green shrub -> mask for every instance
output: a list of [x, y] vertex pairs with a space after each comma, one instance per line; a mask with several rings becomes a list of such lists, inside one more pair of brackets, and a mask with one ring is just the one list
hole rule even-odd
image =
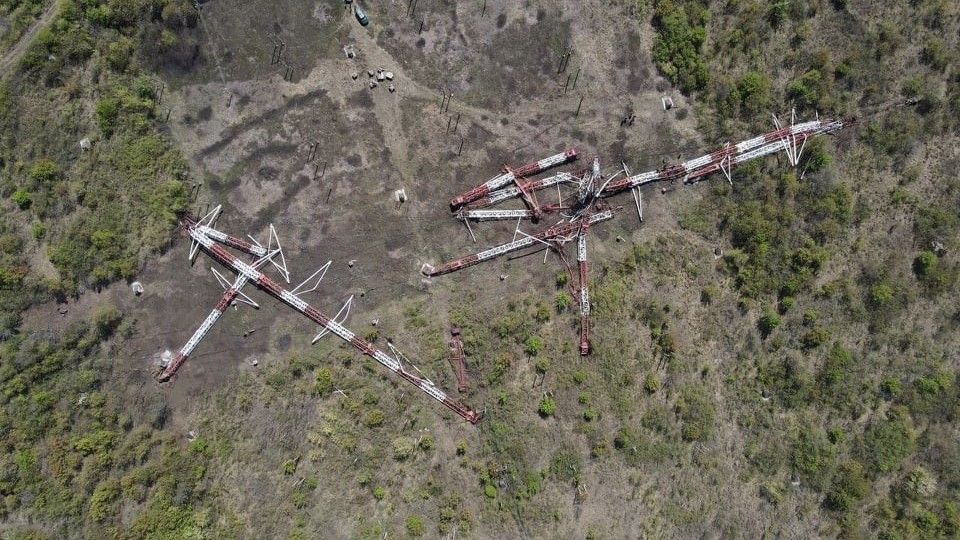
[[933, 495], [936, 491], [937, 483], [935, 479], [928, 470], [921, 466], [917, 466], [904, 480], [904, 491], [913, 498], [920, 499]]
[[918, 277], [922, 278], [930, 276], [936, 271], [939, 261], [937, 255], [930, 251], [922, 251], [915, 259], [913, 263], [913, 271]]
[[742, 109], [751, 114], [765, 111], [769, 108], [772, 91], [772, 83], [769, 77], [758, 72], [752, 71], [745, 74], [738, 82], [736, 88]]
[[614, 439], [614, 447], [621, 450], [634, 448], [640, 439], [636, 431], [629, 427], [623, 426], [618, 431]]
[[562, 291], [556, 293], [554, 300], [555, 309], [556, 309], [558, 313], [562, 313], [566, 311], [571, 307], [572, 301], [569, 295]]
[[318, 369], [315, 378], [315, 383], [314, 390], [319, 396], [324, 397], [330, 394], [333, 390], [334, 386], [332, 373], [330, 369], [325, 367]]
[[385, 488], [381, 486], [378, 486], [373, 489], [373, 495], [376, 500], [381, 501], [386, 497], [387, 493]]
[[364, 415], [363, 424], [370, 428], [377, 427], [383, 424], [385, 418], [383, 412], [379, 409], [372, 409]]
[[810, 350], [818, 347], [830, 339], [831, 335], [830, 331], [826, 328], [821, 326], [815, 326], [803, 334], [800, 340], [801, 346], [804, 350]]
[[719, 296], [719, 292], [718, 288], [714, 285], [708, 285], [701, 290], [700, 300], [702, 304], [710, 304]]
[[112, 97], [101, 99], [96, 103], [94, 111], [98, 126], [103, 134], [108, 137], [112, 135], [118, 126], [117, 126], [120, 113], [120, 100]]
[[554, 415], [556, 410], [556, 404], [554, 399], [548, 396], [544, 396], [541, 400], [538, 406], [538, 413], [543, 417], [548, 417]]
[[782, 1], [775, 1], [770, 3], [767, 9], [767, 19], [771, 26], [779, 29], [786, 20], [788, 15], [787, 8], [789, 3]]
[[786, 89], [787, 97], [795, 102], [799, 109], [822, 109], [824, 102], [826, 90], [826, 80], [818, 69], [811, 69], [803, 74], [800, 78], [794, 80], [788, 83]]
[[111, 478], [100, 482], [94, 490], [90, 498], [88, 514], [91, 520], [98, 522], [103, 520], [114, 512], [113, 504], [120, 494], [120, 483], [117, 479]]
[[892, 286], [888, 283], [884, 282], [880, 282], [871, 287], [869, 293], [869, 298], [870, 302], [874, 307], [881, 308], [892, 304], [895, 298], [895, 292]]
[[825, 387], [829, 387], [843, 382], [847, 371], [853, 360], [851, 352], [839, 344], [835, 344], [828, 353], [819, 377], [821, 384]]
[[23, 242], [21, 238], [15, 234], [11, 233], [7, 233], [5, 234], [0, 234], [0, 254], [7, 254], [14, 255], [19, 254], [23, 246]]
[[654, 394], [659, 390], [660, 386], [660, 382], [658, 378], [652, 373], [648, 373], [645, 377], [643, 387], [645, 391], [649, 394]]
[[30, 207], [33, 201], [30, 192], [23, 189], [18, 189], [11, 195], [11, 199], [22, 211]]
[[308, 504], [307, 495], [302, 491], [298, 489], [292, 492], [290, 496], [291, 498], [291, 503], [295, 508], [300, 509], [304, 509]]
[[419, 442], [419, 448], [424, 451], [428, 452], [434, 448], [435, 444], [433, 437], [426, 435], [421, 438]]
[[793, 448], [792, 461], [793, 468], [818, 488], [824, 487], [833, 471], [835, 450], [825, 433], [820, 429], [814, 427], [801, 430]]
[[56, 163], [46, 158], [38, 160], [32, 165], [28, 174], [28, 178], [33, 188], [48, 187], [55, 183], [61, 178], [61, 174]]
[[566, 482], [571, 482], [578, 479], [583, 468], [582, 458], [579, 453], [570, 448], [561, 448], [553, 454], [549, 467], [549, 472], [555, 479]]
[[549, 370], [550, 366], [550, 362], [545, 358], [541, 357], [536, 360], [535, 364], [535, 368], [537, 372], [541, 374], [545, 374]]
[[425, 526], [422, 518], [416, 515], [412, 515], [407, 518], [405, 523], [407, 531], [411, 536], [417, 537], [422, 536], [425, 532]]
[[861, 452], [866, 463], [871, 471], [875, 473], [887, 473], [897, 469], [904, 460], [913, 453], [915, 446], [915, 434], [908, 424], [904, 413], [894, 412], [886, 419], [875, 423], [866, 429], [863, 435]]
[[525, 340], [524, 345], [524, 350], [526, 354], [533, 357], [538, 355], [542, 351], [544, 344], [541, 338], [534, 336], [530, 336]]
[[547, 304], [543, 302], [538, 302], [534, 314], [534, 319], [539, 323], [544, 323], [549, 321], [551, 315], [550, 310]]
[[930, 38], [925, 43], [921, 51], [921, 60], [933, 69], [937, 71], [943, 71], [949, 62], [949, 54], [946, 47], [941, 39], [937, 38]]
[[134, 44], [133, 40], [125, 36], [120, 36], [117, 40], [112, 42], [107, 46], [107, 50], [104, 58], [111, 69], [118, 72], [124, 72], [130, 64], [130, 60], [134, 50]]
[[398, 461], [403, 461], [410, 457], [413, 453], [415, 448], [413, 443], [408, 437], [400, 437], [393, 440], [394, 459]]
[[899, 379], [893, 378], [887, 378], [880, 382], [880, 390], [886, 399], [890, 399], [896, 397], [902, 393], [902, 385]]
[[706, 441], [712, 436], [715, 422], [715, 409], [708, 397], [700, 390], [687, 387], [680, 395], [675, 406], [676, 413], [681, 422], [681, 435], [685, 441]]
[[122, 314], [116, 306], [108, 305], [96, 309], [91, 317], [92, 329], [99, 340], [103, 340], [111, 336], [122, 320]]

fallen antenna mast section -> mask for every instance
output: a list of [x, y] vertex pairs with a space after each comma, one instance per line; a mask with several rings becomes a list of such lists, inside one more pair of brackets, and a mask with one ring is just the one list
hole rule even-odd
[[[798, 166], [808, 140], [837, 132], [854, 121], [841, 119], [829, 120], [817, 119], [801, 123], [795, 123], [795, 114], [791, 111], [790, 124], [785, 126], [774, 116], [775, 130], [743, 141], [734, 145], [728, 144], [710, 153], [684, 162], [637, 174], [631, 174], [624, 163], [619, 170], [606, 175], [601, 171], [599, 158], [595, 158], [590, 169], [574, 172], [560, 172], [538, 179], [528, 179], [550, 168], [575, 160], [578, 152], [572, 149], [517, 168], [506, 167], [503, 173], [480, 185], [453, 198], [449, 203], [457, 219], [463, 221], [474, 238], [470, 222], [518, 220], [513, 240], [436, 266], [424, 264], [420, 271], [428, 277], [444, 275], [514, 252], [544, 244], [557, 253], [573, 279], [578, 277], [579, 288], [570, 287], [579, 305], [580, 321], [579, 349], [582, 356], [590, 353], [590, 309], [586, 236], [590, 225], [611, 219], [614, 214], [600, 200], [629, 191], [633, 196], [639, 220], [643, 222], [643, 200], [640, 187], [653, 183], [680, 180], [686, 183], [694, 183], [711, 174], [721, 172], [731, 184], [733, 167], [748, 161], [783, 152], [791, 166]], [[544, 214], [561, 213], [566, 219], [538, 233], [527, 234], [519, 230], [519, 223], [526, 220], [536, 223]], [[578, 270], [576, 277], [563, 253], [563, 244], [576, 238]], [[556, 186], [558, 200], [556, 204], [538, 205], [534, 197], [535, 192]], [[526, 208], [514, 209], [488, 209], [490, 207], [519, 197]]]
[[[475, 424], [481, 418], [478, 413], [451, 398], [426, 378], [405, 370], [398, 356], [392, 356], [380, 350], [348, 329], [342, 324], [351, 303], [352, 297], [335, 317], [331, 318], [302, 299], [299, 295], [315, 290], [329, 267], [329, 262], [323, 266], [291, 291], [286, 289], [260, 271], [260, 267], [281, 253], [279, 245], [254, 263], [247, 263], [234, 256], [224, 246], [234, 247], [242, 251], [254, 251], [258, 245], [253, 243], [242, 247], [218, 234], [216, 238], [209, 234], [213, 222], [219, 213], [219, 208], [199, 220], [187, 219], [182, 226], [193, 241], [190, 254], [191, 259], [200, 249], [221, 264], [235, 271], [238, 275], [235, 281], [174, 360], [158, 374], [159, 381], [167, 381], [173, 376], [196, 346], [236, 297], [241, 287], [249, 281], [262, 290], [305, 316], [324, 329], [316, 340], [326, 332], [334, 334], [434, 399], [438, 401], [469, 422]], [[274, 231], [271, 226], [271, 244], [276, 240]], [[284, 277], [288, 277], [283, 263]]]

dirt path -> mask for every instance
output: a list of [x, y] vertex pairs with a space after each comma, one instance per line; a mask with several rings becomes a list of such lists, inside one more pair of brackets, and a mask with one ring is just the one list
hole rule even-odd
[[54, 0], [46, 9], [39, 19], [20, 39], [15, 46], [0, 58], [0, 79], [4, 78], [9, 74], [13, 72], [12, 68], [22, 57], [41, 29], [49, 25], [54, 18], [57, 12], [57, 7], [59, 2]]

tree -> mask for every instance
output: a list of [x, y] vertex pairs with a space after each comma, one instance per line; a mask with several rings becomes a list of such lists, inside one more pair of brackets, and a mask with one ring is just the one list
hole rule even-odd
[[30, 207], [32, 203], [32, 198], [31, 194], [27, 191], [23, 189], [18, 189], [12, 194], [11, 199], [22, 211]]
[[706, 37], [705, 24], [709, 13], [697, 2], [675, 2], [671, 0], [659, 0], [656, 4], [653, 22], [657, 32], [653, 48], [653, 59], [660, 71], [686, 94], [706, 88], [709, 78], [707, 64], [702, 52]]
[[774, 310], [766, 309], [758, 320], [757, 326], [763, 338], [768, 337], [772, 331], [778, 327], [781, 323], [781, 320], [778, 314]]
[[743, 110], [751, 114], [766, 110], [769, 106], [772, 92], [772, 83], [767, 76], [758, 72], [752, 71], [747, 73], [741, 78], [737, 84], [737, 92], [740, 98], [740, 103]]
[[864, 473], [863, 466], [855, 461], [849, 461], [840, 466], [834, 478], [832, 486], [826, 497], [825, 503], [828, 508], [839, 511], [846, 511], [850, 509], [861, 499], [865, 496], [869, 488], [870, 484]]
[[938, 38], [930, 38], [924, 45], [921, 51], [921, 60], [933, 69], [937, 71], [943, 71], [949, 62], [949, 54], [942, 40]]

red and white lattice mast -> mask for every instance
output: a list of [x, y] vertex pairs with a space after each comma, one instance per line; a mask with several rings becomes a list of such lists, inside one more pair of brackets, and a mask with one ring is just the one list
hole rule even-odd
[[590, 352], [590, 304], [588, 286], [588, 269], [586, 235], [589, 229], [590, 221], [586, 219], [582, 221], [582, 226], [577, 237], [577, 256], [579, 276], [579, 284], [580, 332], [579, 349], [581, 356], [587, 356]]
[[[733, 145], [728, 144], [708, 154], [677, 164], [638, 174], [630, 174], [625, 164], [620, 171], [608, 176], [601, 174], [599, 160], [595, 158], [591, 168], [577, 173], [561, 172], [539, 179], [528, 178], [551, 167], [571, 161], [577, 157], [575, 148], [513, 170], [507, 168], [504, 173], [452, 199], [450, 205], [457, 217], [465, 223], [473, 236], [469, 223], [496, 220], [518, 220], [518, 225], [512, 241], [437, 265], [424, 264], [421, 270], [429, 278], [457, 271], [503, 255], [545, 244], [557, 252], [570, 270], [562, 251], [562, 245], [576, 236], [578, 249], [579, 288], [576, 292], [580, 309], [581, 324], [580, 347], [581, 354], [589, 353], [590, 307], [587, 283], [586, 234], [590, 225], [613, 218], [612, 211], [603, 207], [600, 200], [628, 191], [633, 195], [639, 217], [643, 220], [641, 187], [652, 183], [680, 180], [689, 184], [716, 172], [721, 172], [732, 185], [732, 168], [748, 161], [783, 152], [792, 166], [798, 165], [808, 140], [820, 136], [835, 133], [850, 124], [851, 120], [818, 118], [809, 122], [795, 123], [795, 115], [791, 112], [791, 123], [785, 126], [774, 116], [775, 130]], [[519, 222], [523, 220], [538, 221], [543, 214], [564, 213], [565, 219], [538, 233], [527, 234], [520, 231]], [[556, 204], [538, 205], [533, 194], [541, 189], [557, 188], [558, 200]], [[492, 209], [488, 207], [519, 197], [527, 207], [520, 209]], [[568, 192], [575, 186], [574, 194], [565, 198], [560, 188], [565, 187]]]
[[[209, 215], [198, 221], [190, 219], [185, 220], [184, 229], [194, 243], [191, 254], [201, 250], [221, 264], [235, 271], [238, 276], [214, 310], [174, 360], [157, 377], [162, 381], [170, 380], [202, 338], [236, 296], [240, 294], [239, 289], [244, 284], [249, 282], [321, 326], [321, 332], [315, 337], [314, 342], [328, 332], [342, 339], [401, 378], [444, 405], [469, 422], [476, 423], [480, 417], [478, 413], [452, 399], [428, 378], [408, 371], [400, 361], [401, 356], [397, 350], [394, 357], [380, 350], [345, 327], [342, 319], [337, 320], [349, 307], [352, 297], [335, 317], [331, 318], [301, 298], [304, 293], [315, 291], [330, 265], [330, 261], [292, 290], [288, 290], [260, 271], [260, 267], [277, 257], [279, 249], [268, 249], [263, 257], [252, 263], [245, 262], [230, 253], [225, 246], [241, 249], [234, 240], [225, 240], [220, 234], [210, 234], [213, 219]], [[282, 272], [287, 275], [285, 265]]]
[[549, 168], [577, 159], [576, 149], [569, 149], [561, 153], [543, 159], [539, 161], [521, 166], [514, 169], [506, 168], [505, 172], [470, 190], [452, 199], [450, 205], [452, 209], [456, 209], [486, 196], [493, 191], [512, 183], [517, 184], [518, 194], [524, 192], [519, 187], [519, 179], [538, 174]]

